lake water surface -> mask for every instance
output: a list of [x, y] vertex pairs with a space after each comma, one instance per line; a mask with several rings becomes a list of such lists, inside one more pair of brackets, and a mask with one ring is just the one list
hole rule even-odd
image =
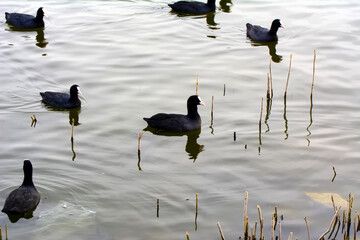
[[[360, 210], [360, 17], [360, 3], [356, 1], [221, 1], [215, 14], [196, 16], [179, 16], [170, 12], [166, 1], [71, 1], [53, 0], [45, 1], [1, 0], [0, 6], [1, 15], [6, 11], [34, 14], [40, 5], [47, 10], [46, 28], [42, 31], [13, 31], [1, 16], [0, 51], [0, 131], [0, 206], [12, 189], [21, 184], [23, 159], [31, 159], [34, 169], [34, 182], [42, 197], [33, 218], [11, 223], [6, 214], [0, 213], [0, 226], [8, 225], [9, 239], [186, 239], [185, 233], [189, 232], [190, 239], [220, 239], [216, 222], [220, 222], [226, 239], [236, 239], [243, 234], [243, 211], [245, 191], [249, 192], [248, 214], [251, 226], [258, 220], [257, 205], [260, 205], [265, 222], [265, 238], [270, 238], [271, 216], [276, 204], [282, 217], [282, 235], [286, 237], [292, 232], [300, 239], [307, 238], [304, 216], [308, 219], [312, 238], [317, 238], [327, 229], [334, 212], [328, 202], [332, 193], [344, 202], [350, 192], [355, 196], [354, 210]], [[197, 76], [199, 80], [199, 94], [207, 107], [199, 107], [202, 123], [201, 131], [178, 136], [160, 136], [147, 131], [142, 136], [140, 162], [137, 150], [138, 135], [147, 126], [143, 118], [161, 112], [186, 113], [186, 98], [194, 94]], [[81, 110], [55, 111], [41, 104], [39, 91], [66, 91], [75, 83], [79, 85], [83, 94]], [[279, 41], [277, 45], [258, 45], [247, 39], [245, 24], [249, 22], [268, 27], [274, 18], [280, 18], [285, 28], [278, 31]], [[267, 75], [271, 58], [273, 97], [271, 103], [266, 101]], [[313, 98], [310, 102], [314, 49], [317, 53]], [[291, 54], [292, 61], [286, 104], [283, 98]], [[70, 140], [72, 117], [75, 121], [73, 149]], [[260, 135], [259, 122], [262, 97], [264, 106]], [[30, 115], [35, 115], [38, 121], [35, 127], [31, 125]], [[199, 196], [198, 214], [195, 210], [195, 193]], [[211, 119], [211, 97], [214, 96], [214, 113]], [[333, 182], [333, 165], [337, 174]], [[157, 217], [157, 198], [160, 205]]]

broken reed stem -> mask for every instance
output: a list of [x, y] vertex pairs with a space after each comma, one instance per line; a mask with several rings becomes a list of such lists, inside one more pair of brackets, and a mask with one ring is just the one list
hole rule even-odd
[[334, 165], [333, 168], [334, 175], [332, 179], [332, 183], [333, 182], [336, 176], [336, 173]]
[[220, 234], [222, 240], [226, 240], [225, 239], [223, 232], [221, 228], [220, 222], [217, 222], [217, 224]]
[[257, 222], [255, 221], [253, 234], [252, 235], [252, 239], [256, 239], [257, 226]]
[[[5, 225], [5, 232], [6, 240], [8, 240], [7, 227], [6, 223]], [[35, 118], [35, 115], [34, 116]]]
[[1, 225], [0, 228], [0, 240], [2, 240], [2, 234]]
[[226, 84], [224, 84], [223, 91], [223, 96], [225, 96], [226, 88]]
[[333, 195], [331, 195], [331, 199], [334, 211], [335, 212], [336, 212], [336, 208], [334, 200]]
[[315, 69], [315, 65], [316, 57], [316, 50], [314, 50], [314, 54], [313, 67], [313, 75], [312, 80], [311, 95], [311, 99], [312, 97], [314, 85]]
[[245, 228], [244, 233], [244, 239], [248, 239], [249, 234], [248, 229], [249, 225], [248, 218], [247, 216], [245, 221], [244, 222], [245, 226], [244, 230]]
[[196, 193], [196, 215], [198, 212], [198, 193]]
[[305, 216], [304, 218], [306, 225], [308, 237], [308, 240], [310, 240], [310, 233], [308, 224], [307, 219]]
[[260, 233], [259, 239], [261, 239], [259, 240], [263, 239], [263, 219], [261, 213], [261, 209], [259, 205], [257, 205], [258, 213], [259, 217]]
[[271, 231], [271, 240], [274, 240], [274, 213], [272, 216]]
[[212, 96], [212, 100], [211, 109], [211, 119], [213, 119], [213, 112], [214, 100], [214, 96]]
[[292, 55], [293, 54], [290, 54], [290, 58], [289, 69], [287, 77], [286, 86], [284, 96], [285, 98], [287, 95], [288, 83], [289, 81], [291, 69]]
[[293, 232], [290, 232], [288, 240], [292, 240]]
[[71, 138], [71, 142], [73, 142], [74, 130], [74, 118], [72, 118], [72, 129]]
[[349, 203], [348, 209], [347, 224], [347, 237], [350, 237], [350, 233], [351, 221], [351, 214], [352, 208], [354, 197], [354, 196], [349, 195], [348, 205]]
[[142, 139], [143, 133], [144, 132], [142, 132], [138, 134], [138, 153], [140, 153], [141, 137]]
[[198, 95], [198, 91], [199, 81], [199, 76], [197, 76], [196, 81], [196, 95]]
[[281, 223], [280, 219], [278, 223], [279, 229], [279, 240], [281, 240]]
[[332, 224], [333, 225], [336, 218], [340, 209], [341, 209], [341, 205], [334, 215], [330, 223], [329, 229], [322, 234], [319, 238], [318, 240], [324, 239], [324, 236], [328, 233], [329, 233], [332, 228]]
[[[245, 194], [244, 205], [244, 231], [245, 233], [248, 232], [248, 230], [246, 226], [248, 224], [246, 223], [247, 217], [247, 211], [248, 197], [248, 193], [246, 190]], [[246, 237], [247, 235], [245, 234], [244, 237], [245, 235], [245, 239], [247, 239]]]
[[157, 218], [159, 218], [159, 199], [157, 199]]
[[187, 240], [189, 240], [189, 235], [187, 231], [186, 234]]
[[355, 215], [354, 220], [354, 240], [356, 240], [357, 224], [356, 225], [357, 222], [357, 218]]

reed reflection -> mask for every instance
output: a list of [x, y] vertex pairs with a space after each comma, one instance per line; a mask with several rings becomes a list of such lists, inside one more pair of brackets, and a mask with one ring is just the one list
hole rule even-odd
[[252, 46], [256, 47], [261, 46], [267, 46], [269, 50], [269, 55], [270, 55], [273, 62], [278, 63], [282, 61], [282, 57], [281, 55], [277, 55], [276, 50], [276, 45], [278, 44], [277, 40], [276, 42], [267, 42], [269, 43], [264, 42], [260, 42], [254, 41], [249, 38], [250, 41]]
[[71, 151], [73, 155], [72, 157], [72, 161], [74, 161], [76, 157], [76, 154], [74, 148], [74, 127], [79, 125], [81, 124], [79, 121], [79, 115], [81, 111], [81, 107], [70, 109], [66, 109], [56, 108], [45, 104], [47, 109], [53, 111], [58, 111], [63, 112], [68, 111], [69, 113], [69, 123], [72, 127], [71, 136]]
[[144, 130], [144, 131], [148, 131], [156, 135], [167, 136], [182, 136], [186, 135], [187, 137], [187, 141], [185, 146], [185, 150], [188, 154], [189, 155], [189, 159], [192, 159], [194, 163], [195, 162], [200, 152], [204, 151], [204, 145], [200, 145], [196, 142], [199, 137], [201, 132], [201, 128], [193, 131], [183, 132], [171, 132], [161, 131], [157, 129], [155, 129], [149, 126], [147, 126]]

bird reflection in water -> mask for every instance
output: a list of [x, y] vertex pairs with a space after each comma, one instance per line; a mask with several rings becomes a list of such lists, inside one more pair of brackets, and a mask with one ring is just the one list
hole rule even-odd
[[42, 29], [38, 29], [37, 31], [36, 42], [37, 40], [36, 46], [41, 47], [39, 48], [44, 48], [46, 47], [48, 43], [45, 38], [44, 35], [44, 30]]
[[230, 13], [231, 11], [231, 7], [233, 4], [232, 5], [232, 0], [220, 0], [219, 5], [220, 3], [220, 7], [223, 12]]
[[[35, 30], [37, 34], [35, 38], [36, 40], [36, 41], [35, 45], [41, 48], [45, 48], [46, 47], [48, 43], [45, 38], [44, 32], [44, 28], [40, 28], [32, 30], [27, 30], [29, 29], [23, 30], [25, 29], [19, 29], [12, 26], [11, 26], [8, 28], [12, 31], [21, 32], [28, 32], [26, 33], [35, 32]], [[26, 38], [30, 38], [30, 36], [26, 36]]]
[[183, 132], [171, 132], [159, 130], [149, 126], [144, 129], [144, 131], [148, 131], [156, 135], [167, 136], [182, 136], [186, 135], [187, 137], [187, 142], [185, 147], [185, 151], [189, 154], [189, 159], [193, 160], [193, 162], [195, 162], [200, 152], [204, 151], [204, 145], [200, 145], [196, 142], [199, 137], [201, 132], [201, 128], [193, 131]]
[[[179, 13], [170, 12], [173, 14], [175, 14], [179, 17], [193, 17], [193, 19], [206, 19], [206, 23], [209, 29], [213, 30], [217, 30], [221, 28], [217, 27], [219, 24], [215, 22], [215, 11], [214, 11], [203, 14], [199, 15], [199, 14]], [[214, 37], [212, 36], [207, 36], [210, 37]]]
[[273, 62], [278, 63], [282, 61], [282, 56], [278, 55], [277, 56], [276, 50], [276, 46], [278, 42], [277, 41], [271, 42], [260, 42], [254, 41], [250, 39], [251, 43], [251, 45], [255, 47], [262, 46], [267, 46], [269, 50], [269, 55], [270, 55]]

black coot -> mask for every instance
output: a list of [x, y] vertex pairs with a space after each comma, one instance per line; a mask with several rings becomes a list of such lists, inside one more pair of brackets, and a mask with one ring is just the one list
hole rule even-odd
[[178, 132], [190, 131], [198, 129], [201, 127], [201, 120], [200, 116], [197, 111], [197, 105], [206, 106], [197, 95], [193, 95], [188, 98], [187, 103], [187, 108], [188, 112], [187, 115], [177, 114], [171, 114], [159, 113], [149, 118], [142, 118], [147, 122], [149, 126], [154, 128], [167, 131]]
[[216, 6], [215, 5], [215, 0], [208, 0], [207, 3], [200, 2], [196, 1], [179, 1], [172, 4], [168, 4], [172, 9], [173, 11], [182, 13], [193, 14], [202, 14], [207, 13], [213, 11], [215, 11]]
[[41, 28], [45, 26], [43, 19], [44, 14], [45, 15], [44, 11], [42, 7], [40, 7], [37, 12], [37, 13], [36, 17], [35, 17], [31, 15], [19, 13], [11, 13], [5, 12], [5, 18], [7, 22], [17, 28], [26, 29], [32, 29]]
[[76, 108], [81, 106], [81, 102], [79, 98], [78, 99], [78, 95], [82, 95], [78, 85], [77, 86], [76, 84], [71, 86], [70, 91], [70, 95], [66, 93], [52, 92], [41, 92], [40, 94], [42, 97], [43, 102], [54, 107], [67, 109]]
[[246, 24], [247, 32], [247, 36], [251, 38], [252, 40], [257, 41], [264, 42], [268, 42], [277, 41], [278, 39], [277, 32], [280, 27], [284, 28], [279, 19], [275, 19], [272, 23], [270, 30], [267, 29], [257, 25], [253, 25], [249, 23]]
[[24, 175], [24, 179], [22, 185], [18, 188], [12, 191], [6, 199], [2, 212], [3, 212], [9, 215], [13, 214], [14, 215], [23, 215], [29, 212], [34, 210], [37, 206], [40, 200], [40, 195], [33, 183], [32, 176], [33, 170], [31, 162], [25, 159], [23, 167]]

